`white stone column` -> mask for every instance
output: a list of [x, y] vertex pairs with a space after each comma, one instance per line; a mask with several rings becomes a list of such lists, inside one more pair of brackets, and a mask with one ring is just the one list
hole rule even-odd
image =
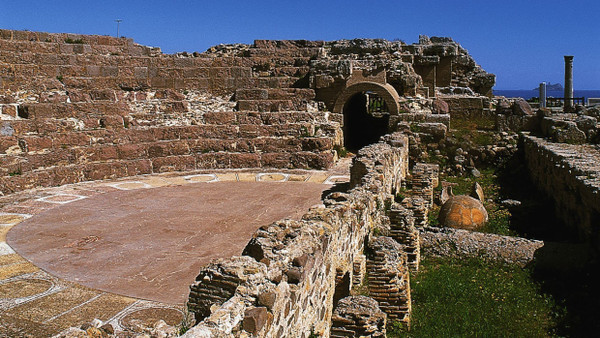
[[546, 97], [547, 87], [546, 82], [542, 82], [539, 86], [539, 107], [542, 108], [546, 108]]

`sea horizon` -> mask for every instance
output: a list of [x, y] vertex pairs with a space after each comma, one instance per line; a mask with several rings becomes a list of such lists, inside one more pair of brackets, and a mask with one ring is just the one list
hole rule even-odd
[[[494, 89], [492, 93], [496, 96], [513, 97], [519, 97], [523, 98], [527, 100], [535, 97], [539, 97], [539, 90], [527, 89], [512, 89], [508, 90]], [[582, 97], [586, 99], [591, 98], [600, 98], [600, 89], [596, 90], [576, 89], [575, 88], [573, 96], [577, 98]], [[564, 89], [559, 91], [547, 91], [546, 94], [547, 97], [564, 97]]]

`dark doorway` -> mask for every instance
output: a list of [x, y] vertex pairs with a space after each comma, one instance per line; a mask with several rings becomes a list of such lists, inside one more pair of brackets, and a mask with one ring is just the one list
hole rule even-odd
[[367, 92], [354, 94], [345, 104], [343, 109], [344, 119], [344, 145], [346, 149], [352, 152], [356, 152], [364, 146], [378, 142], [379, 138], [389, 132], [389, 115], [385, 101], [373, 93]]

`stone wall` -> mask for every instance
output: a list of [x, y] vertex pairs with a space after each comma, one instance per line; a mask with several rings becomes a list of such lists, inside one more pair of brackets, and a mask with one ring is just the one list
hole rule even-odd
[[306, 66], [292, 66], [302, 58], [307, 62], [311, 55], [283, 56], [278, 61], [276, 74], [261, 74], [260, 67], [266, 60], [261, 57], [218, 57], [195, 54], [164, 55], [159, 49], [135, 44], [131, 39], [68, 34], [56, 34], [0, 30], [0, 192], [5, 194], [38, 186], [53, 186], [78, 182], [178, 170], [191, 170], [213, 168], [329, 168], [335, 161], [334, 145], [342, 143], [340, 117], [320, 109], [314, 99], [314, 89], [289, 87], [309, 70]]
[[0, 30], [0, 159], [3, 171], [0, 177], [0, 192], [7, 193], [37, 186], [47, 186], [165, 171], [228, 167], [329, 168], [335, 160], [334, 146], [342, 143], [342, 115], [328, 112], [347, 86], [370, 82], [383, 87], [391, 108], [399, 105], [399, 95], [424, 94], [423, 72], [415, 71], [415, 64], [421, 69], [438, 67], [439, 83], [460, 83], [482, 93], [486, 91], [480, 80], [486, 78], [493, 81], [493, 75], [485, 73], [459, 44], [447, 38], [422, 39], [418, 44], [365, 39], [326, 42], [298, 40], [290, 41], [256, 40], [253, 45], [218, 45], [202, 53], [162, 54], [159, 48], [141, 46], [130, 39], [100, 36]]
[[420, 248], [423, 254], [432, 257], [449, 257], [461, 260], [468, 258], [484, 259], [484, 260], [509, 264], [515, 264], [523, 267], [533, 262], [537, 251], [544, 246], [544, 242], [536, 240], [531, 240], [523, 238], [471, 231], [460, 229], [429, 227], [419, 228], [420, 234]]
[[587, 242], [597, 251], [600, 247], [600, 149], [593, 145], [577, 145], [562, 143], [555, 143], [523, 133], [522, 139], [526, 165], [534, 183], [550, 197], [554, 200], [557, 214], [566, 225], [577, 231], [582, 242]]
[[390, 319], [408, 324], [410, 323], [411, 301], [408, 260], [406, 251], [403, 246], [390, 237], [378, 237], [369, 242], [370, 253], [367, 257], [367, 264], [369, 288], [369, 293], [372, 298], [378, 302], [380, 307], [387, 315]]
[[[354, 275], [361, 266], [370, 272], [369, 287], [371, 292], [381, 296], [380, 307], [395, 319], [407, 321], [410, 308], [407, 256], [402, 245], [389, 238], [376, 238], [371, 230], [388, 221], [387, 213], [393, 198], [393, 193], [406, 177], [408, 161], [407, 138], [399, 133], [386, 136], [387, 143], [382, 142], [361, 149], [353, 166], [353, 179], [358, 184], [347, 193], [332, 193], [325, 199], [323, 207], [312, 208], [300, 221], [285, 220], [264, 226], [257, 231], [245, 249], [242, 256], [216, 262], [203, 269], [190, 290], [189, 307], [201, 322], [187, 333], [188, 337], [241, 336], [242, 330], [258, 336], [284, 336], [307, 337], [312, 333], [328, 336], [332, 323], [332, 313], [339, 300], [349, 295]], [[362, 264], [366, 249], [377, 256], [367, 255], [367, 264]], [[365, 248], [366, 241], [370, 248]]]

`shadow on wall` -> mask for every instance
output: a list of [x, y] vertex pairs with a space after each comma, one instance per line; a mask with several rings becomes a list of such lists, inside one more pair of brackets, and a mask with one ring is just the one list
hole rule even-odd
[[542, 292], [553, 296], [556, 303], [555, 313], [561, 320], [555, 329], [558, 336], [574, 337], [595, 336], [600, 329], [600, 322], [597, 318], [600, 314], [600, 292], [598, 288], [600, 281], [600, 265], [595, 258], [588, 245], [576, 243], [557, 243], [545, 242], [544, 246], [535, 252], [533, 270], [535, 279], [540, 283]]
[[378, 142], [380, 137], [389, 133], [389, 114], [384, 114], [380, 117], [375, 117], [368, 112], [367, 105], [368, 97], [363, 93], [359, 93], [352, 96], [345, 104], [343, 109], [344, 121], [344, 145], [346, 149], [352, 152], [356, 152], [365, 146]]

